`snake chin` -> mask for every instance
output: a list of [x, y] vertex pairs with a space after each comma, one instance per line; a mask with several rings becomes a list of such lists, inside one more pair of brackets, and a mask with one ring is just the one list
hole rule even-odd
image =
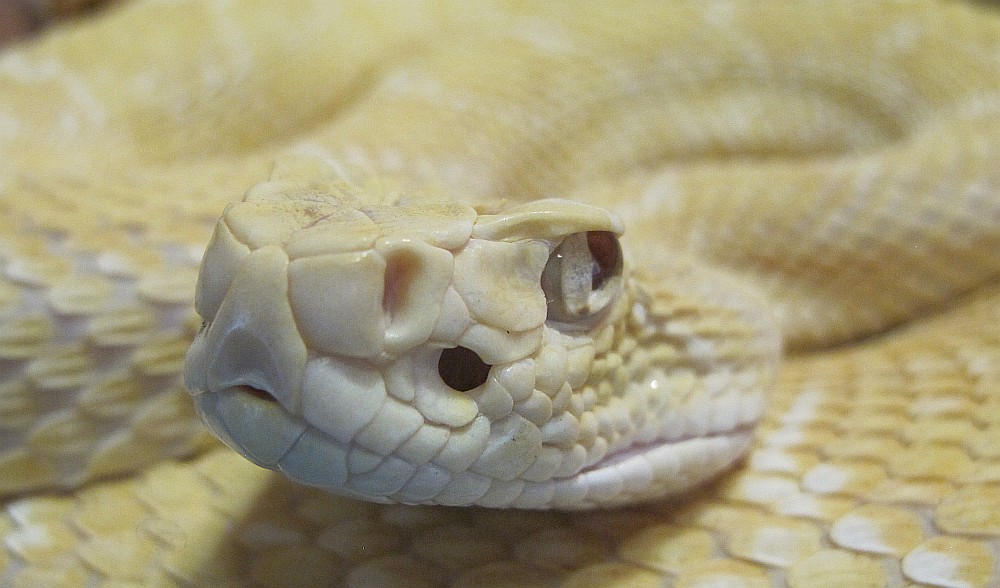
[[308, 423], [290, 413], [268, 392], [251, 386], [241, 385], [214, 392], [196, 393], [194, 398], [196, 407], [203, 421], [224, 443], [257, 465], [274, 469], [309, 428]]

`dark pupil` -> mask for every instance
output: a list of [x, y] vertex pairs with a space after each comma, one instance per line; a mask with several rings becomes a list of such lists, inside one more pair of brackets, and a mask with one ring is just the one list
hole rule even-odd
[[607, 278], [613, 276], [620, 262], [620, 255], [615, 236], [611, 232], [601, 231], [591, 231], [587, 233], [588, 248], [593, 260], [591, 266], [592, 290], [599, 290], [604, 284]]

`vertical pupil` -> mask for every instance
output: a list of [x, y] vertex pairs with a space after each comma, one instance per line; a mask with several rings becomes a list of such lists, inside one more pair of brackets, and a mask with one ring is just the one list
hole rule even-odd
[[615, 236], [611, 232], [601, 231], [591, 231], [586, 233], [588, 249], [591, 255], [591, 290], [598, 290], [604, 285], [609, 273], [613, 274], [620, 263], [620, 255]]
[[600, 263], [595, 259], [591, 259], [591, 290], [599, 290], [604, 282], [604, 272]]

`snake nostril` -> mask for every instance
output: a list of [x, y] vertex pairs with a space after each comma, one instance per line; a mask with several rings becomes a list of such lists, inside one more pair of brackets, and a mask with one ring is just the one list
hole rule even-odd
[[485, 383], [492, 366], [486, 363], [473, 351], [463, 346], [443, 350], [438, 363], [438, 371], [441, 378], [449, 387], [462, 392], [468, 391]]

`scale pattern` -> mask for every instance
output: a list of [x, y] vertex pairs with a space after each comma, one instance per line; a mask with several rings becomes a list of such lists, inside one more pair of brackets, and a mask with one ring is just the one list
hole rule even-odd
[[[327, 585], [801, 586], [988, 586], [1000, 584], [1000, 319], [997, 150], [1000, 143], [1000, 25], [990, 13], [934, 2], [880, 3], [860, 22], [850, 2], [805, 3], [795, 11], [762, 2], [744, 10], [729, 2], [676, 3], [671, 21], [688, 51], [667, 64], [677, 88], [698, 87], [733, 56], [771, 72], [776, 45], [793, 48], [807, 29], [822, 59], [809, 65], [832, 76], [796, 79], [794, 95], [736, 89], [670, 103], [656, 143], [620, 147], [672, 163], [584, 197], [615, 208], [635, 238], [637, 262], [653, 265], [664, 248], [649, 226], [680, 226], [670, 244], [724, 265], [774, 269], [776, 278], [759, 286], [789, 313], [784, 328], [793, 348], [820, 348], [785, 359], [767, 413], [746, 462], [709, 486], [675, 499], [608, 511], [571, 513], [374, 505], [299, 487], [217, 446], [197, 424], [178, 378], [188, 342], [199, 326], [190, 304], [202, 248], [224, 204], [267, 176], [272, 156], [288, 147], [332, 150], [358, 169], [393, 170], [401, 165], [383, 145], [402, 144], [401, 131], [348, 104], [370, 91], [384, 62], [473, 22], [509, 26], [504, 13], [437, 5], [339, 7], [323, 2], [297, 13], [281, 2], [143, 2], [0, 55], [0, 490], [6, 496], [0, 521], [0, 586], [162, 586]], [[413, 177], [439, 177], [478, 194], [532, 192], [566, 182], [560, 163], [581, 174], [575, 189], [619, 171], [598, 165], [607, 143], [528, 145], [521, 151], [547, 162], [533, 172], [483, 187], [476, 172], [446, 158], [457, 146], [440, 136], [403, 135], [426, 157], [405, 169]], [[782, 240], [774, 239], [774, 202], [794, 191], [825, 195]], [[872, 36], [886, 43], [884, 61], [837, 66], [837, 57]], [[927, 52], [939, 57], [913, 65], [893, 50], [921, 46], [924, 27], [947, 31]], [[883, 257], [838, 265], [848, 254], [880, 241], [902, 244]], [[620, 129], [647, 126], [649, 111], [618, 112]], [[648, 203], [687, 193], [705, 197], [661, 210]], [[882, 291], [865, 278], [881, 272], [900, 278]], [[903, 326], [858, 343], [851, 338], [901, 321]], [[558, 42], [526, 23], [520, 32]], [[441, 108], [431, 84], [427, 109]], [[621, 20], [641, 24], [643, 18], [623, 10]], [[649, 196], [618, 203], [623, 193]]]

